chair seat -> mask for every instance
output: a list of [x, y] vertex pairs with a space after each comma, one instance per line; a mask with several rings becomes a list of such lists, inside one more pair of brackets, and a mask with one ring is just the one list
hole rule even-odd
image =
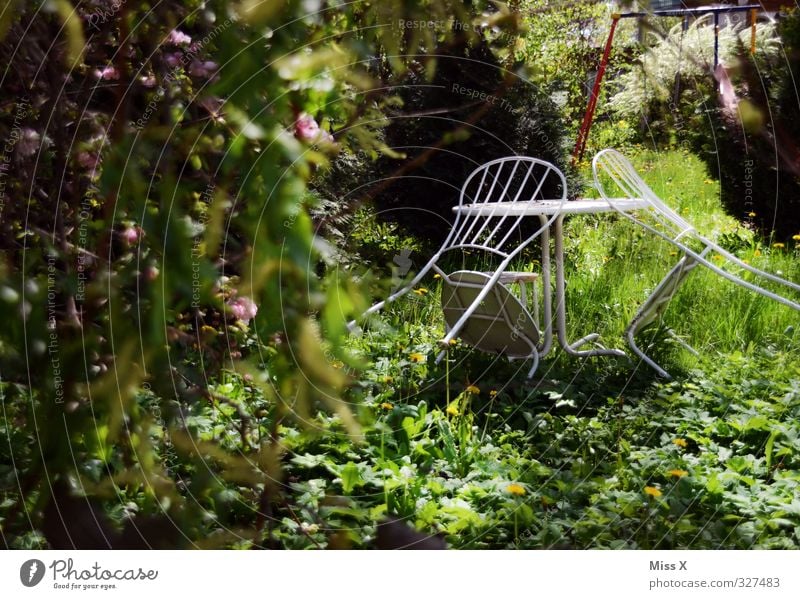
[[[517, 297], [502, 283], [498, 282], [471, 315], [459, 333], [459, 337], [466, 343], [480, 350], [516, 358], [527, 358], [536, 353], [540, 335], [533, 318]], [[442, 309], [449, 330], [455, 325], [491, 280], [491, 275], [474, 271], [456, 271], [443, 279], [442, 298]], [[533, 273], [517, 273], [528, 277]]]
[[[539, 277], [539, 273], [529, 272], [518, 272], [508, 271], [501, 274], [499, 281], [502, 284], [521, 283], [534, 283]], [[482, 273], [491, 275], [492, 273]]]

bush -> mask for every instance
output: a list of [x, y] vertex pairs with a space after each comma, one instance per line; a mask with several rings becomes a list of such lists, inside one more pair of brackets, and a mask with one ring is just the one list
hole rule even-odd
[[406, 156], [402, 161], [384, 156], [378, 161], [376, 179], [369, 189], [378, 215], [399, 222], [420, 239], [437, 246], [447, 234], [452, 218], [451, 207], [457, 204], [460, 190], [468, 175], [481, 164], [493, 159], [515, 154], [528, 155], [544, 159], [564, 167], [563, 135], [558, 110], [549, 98], [515, 71], [506, 70], [499, 64], [485, 41], [437, 51], [437, 70], [431, 81], [426, 79], [425, 65], [418, 63], [401, 79], [395, 81], [403, 101], [403, 109], [389, 114], [390, 123], [386, 130], [386, 142], [393, 150]]

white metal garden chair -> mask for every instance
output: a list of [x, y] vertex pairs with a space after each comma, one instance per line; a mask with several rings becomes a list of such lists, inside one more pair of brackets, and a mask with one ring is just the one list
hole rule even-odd
[[[660, 317], [690, 271], [700, 264], [736, 284], [800, 311], [800, 304], [790, 299], [749, 281], [709, 261], [709, 254], [714, 253], [737, 267], [763, 279], [799, 292], [800, 285], [754, 267], [739, 259], [711, 240], [699, 234], [694, 227], [663, 202], [642, 179], [628, 160], [616, 150], [606, 149], [598, 153], [593, 160], [593, 173], [595, 185], [602, 196], [612, 206], [621, 193], [623, 197], [644, 199], [648, 207], [637, 214], [618, 210], [619, 213], [676, 247], [683, 255], [657, 286], [639, 309], [626, 329], [627, 340], [632, 350], [662, 377], [669, 378], [669, 374], [636, 345], [635, 336], [640, 330]], [[603, 175], [615, 186], [616, 190], [607, 190], [602, 179]]]
[[[558, 202], [561, 207], [566, 200], [567, 186], [563, 173], [552, 164], [536, 158], [513, 156], [491, 161], [479, 167], [469, 175], [460, 192], [459, 207], [481, 205], [485, 210], [465, 214], [457, 211], [451, 231], [441, 247], [406, 286], [368, 309], [363, 316], [371, 315], [409, 292], [432, 270], [442, 278], [442, 304], [447, 331], [440, 343], [446, 348], [458, 336], [466, 343], [481, 350], [504, 355], [511, 359], [533, 359], [533, 364], [527, 376], [532, 376], [538, 366], [539, 357], [549, 351], [552, 341], [552, 314], [549, 267], [542, 271], [544, 332], [538, 328], [538, 306], [535, 302], [534, 315], [529, 311], [525, 285], [537, 281], [537, 273], [509, 271], [509, 266], [531, 242], [541, 237], [545, 249], [549, 239], [549, 227], [560, 214], [557, 209], [548, 221], [529, 233], [521, 226], [524, 215], [511, 215], [501, 209], [510, 203], [548, 200]], [[452, 263], [457, 252], [480, 254], [493, 257], [497, 263], [490, 272], [463, 269], [448, 273], [443, 270], [443, 258]], [[520, 284], [521, 295], [518, 299], [507, 286], [513, 283]], [[447, 350], [442, 350], [436, 361], [441, 360]], [[549, 253], [543, 251], [542, 260], [549, 259]]]

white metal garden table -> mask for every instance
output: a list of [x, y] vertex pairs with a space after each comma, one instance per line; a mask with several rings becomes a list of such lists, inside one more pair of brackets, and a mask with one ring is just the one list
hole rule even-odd
[[[558, 342], [567, 353], [577, 356], [611, 355], [626, 356], [624, 351], [616, 349], [606, 349], [578, 350], [579, 347], [598, 338], [599, 333], [591, 333], [570, 344], [566, 338], [566, 312], [564, 271], [563, 222], [566, 216], [580, 214], [593, 214], [609, 212], [628, 212], [646, 208], [648, 204], [644, 199], [612, 198], [610, 203], [607, 199], [579, 199], [562, 203], [560, 200], [545, 200], [513, 203], [505, 202], [489, 202], [477, 204], [468, 204], [454, 207], [453, 211], [464, 215], [492, 217], [513, 216], [538, 217], [542, 227], [547, 227], [548, 217], [558, 214], [552, 225], [554, 241], [553, 258], [555, 265], [555, 297], [550, 284], [550, 269], [551, 259], [548, 229], [540, 235], [542, 256], [543, 308], [549, 315], [554, 299], [556, 313], [555, 326]], [[545, 339], [543, 355], [547, 353], [552, 345], [552, 330], [544, 330]]]

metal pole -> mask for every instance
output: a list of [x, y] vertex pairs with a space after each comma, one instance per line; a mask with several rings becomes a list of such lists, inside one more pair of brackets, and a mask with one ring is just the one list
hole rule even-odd
[[619, 14], [616, 13], [612, 15], [612, 23], [601, 60], [581, 126], [573, 153], [573, 164], [582, 159], [591, 126], [600, 90], [601, 84], [608, 62], [613, 41], [614, 33], [620, 18]]

